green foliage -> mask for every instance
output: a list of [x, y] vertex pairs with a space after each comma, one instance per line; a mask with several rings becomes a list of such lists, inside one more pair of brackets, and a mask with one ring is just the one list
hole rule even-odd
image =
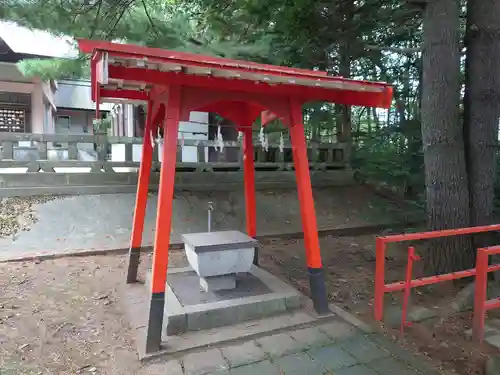
[[108, 115], [107, 117], [98, 120], [96, 119], [93, 120], [93, 130], [94, 134], [107, 134], [107, 133], [111, 127], [111, 119]]
[[28, 59], [20, 61], [17, 65], [21, 72], [28, 77], [39, 77], [44, 80], [64, 78], [88, 78], [89, 72], [88, 59], [84, 58], [73, 59], [75, 60], [61, 59]]
[[[421, 202], [424, 189], [424, 181], [423, 156], [420, 151], [413, 153], [408, 140], [405, 136], [397, 132], [384, 130], [379, 132], [370, 138], [365, 138], [354, 151], [352, 159], [352, 166], [357, 173], [359, 179], [384, 186], [393, 191], [402, 195], [407, 194], [409, 186], [413, 190], [411, 198], [417, 202]], [[415, 158], [418, 168], [412, 168], [412, 163], [415, 163]]]

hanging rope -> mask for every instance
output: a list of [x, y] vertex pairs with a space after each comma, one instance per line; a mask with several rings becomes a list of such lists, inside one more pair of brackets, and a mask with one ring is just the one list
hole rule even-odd
[[150, 130], [150, 138], [151, 148], [154, 149], [156, 141], [153, 134], [153, 130]]
[[269, 144], [267, 134], [264, 133], [264, 129], [262, 126], [259, 133], [259, 138], [261, 145], [262, 149], [267, 152]]
[[222, 152], [224, 148], [224, 144], [223, 137], [221, 131], [221, 127], [219, 124], [217, 132], [216, 141], [214, 147], [216, 151], [219, 150], [219, 152]]

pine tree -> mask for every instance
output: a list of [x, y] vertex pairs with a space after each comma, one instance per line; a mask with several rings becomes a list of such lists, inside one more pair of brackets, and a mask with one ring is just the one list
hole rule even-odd
[[[222, 37], [211, 28], [201, 24], [194, 16], [195, 8], [184, 6], [179, 3], [160, 3], [152, 1], [131, 1], [99, 0], [95, 2], [84, 1], [36, 0], [25, 2], [7, 0], [0, 3], [0, 18], [12, 21], [29, 28], [46, 30], [56, 35], [62, 35], [77, 38], [86, 38], [115, 41], [124, 41], [128, 43], [175, 50], [234, 58], [249, 58], [259, 59], [270, 54], [271, 46], [269, 39], [264, 37], [246, 44], [226, 36]], [[28, 60], [22, 62], [18, 65], [25, 75], [46, 78], [57, 78], [63, 76], [81, 76], [88, 72], [87, 57], [81, 56], [75, 60], [58, 59]]]

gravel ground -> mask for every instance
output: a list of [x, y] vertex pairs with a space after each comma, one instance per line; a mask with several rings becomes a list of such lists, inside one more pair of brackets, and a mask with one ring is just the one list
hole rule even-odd
[[39, 218], [32, 205], [45, 203], [57, 199], [62, 199], [62, 197], [52, 196], [33, 196], [31, 197], [25, 197], [3, 198], [0, 202], [0, 237], [6, 237], [13, 236], [15, 238], [19, 232], [30, 230], [32, 224], [38, 221]]

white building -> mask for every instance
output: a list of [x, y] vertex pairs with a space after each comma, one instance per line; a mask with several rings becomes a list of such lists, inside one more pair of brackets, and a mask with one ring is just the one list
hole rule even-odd
[[[28, 29], [9, 22], [0, 21], [0, 51], [4, 52], [0, 57], [0, 131], [38, 133], [93, 134], [92, 122], [94, 118], [96, 106], [91, 99], [91, 88], [90, 81], [81, 79], [44, 82], [36, 78], [32, 79], [24, 77], [15, 64], [23, 59], [36, 58], [73, 58], [79, 54], [71, 38], [56, 37], [44, 31]], [[100, 110], [112, 118], [111, 136], [142, 137], [145, 118], [144, 107], [127, 104], [119, 104], [101, 103]], [[181, 122], [179, 126], [179, 138], [190, 139], [209, 139], [208, 113], [192, 112], [189, 122]], [[183, 148], [182, 161], [195, 163], [198, 159], [196, 147], [188, 146]], [[116, 146], [113, 152], [118, 161], [121, 157], [121, 148]], [[134, 151], [135, 159], [140, 156], [140, 152]]]

